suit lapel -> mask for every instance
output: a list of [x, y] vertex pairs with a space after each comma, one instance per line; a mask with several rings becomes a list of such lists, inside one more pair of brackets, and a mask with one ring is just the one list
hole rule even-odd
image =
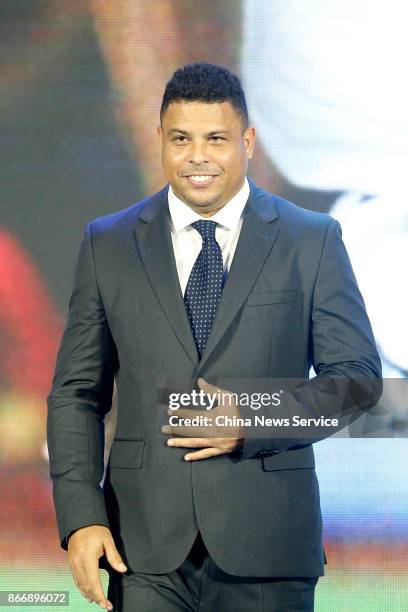
[[139, 254], [154, 291], [169, 322], [178, 338], [194, 365], [198, 364], [199, 357], [192, 333], [180, 287], [170, 232], [170, 218], [167, 199], [168, 186], [148, 200], [141, 213], [136, 227], [134, 231], [138, 247]]
[[279, 232], [278, 214], [272, 196], [258, 188], [253, 181], [249, 180], [251, 192], [244, 210], [244, 216], [240, 234], [232, 262], [227, 281], [224, 287], [214, 323], [204, 352], [198, 365], [197, 376], [222, 338], [247, 297], [263, 265], [275, 242]]

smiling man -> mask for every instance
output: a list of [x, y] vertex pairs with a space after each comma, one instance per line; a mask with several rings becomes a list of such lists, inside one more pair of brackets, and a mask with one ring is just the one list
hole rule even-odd
[[[159, 192], [124, 210], [87, 223], [78, 259], [68, 318], [58, 356], [53, 386], [48, 399], [48, 444], [59, 532], [76, 584], [86, 598], [106, 608], [125, 611], [162, 612], [273, 612], [313, 610], [315, 585], [325, 569], [318, 485], [311, 442], [274, 438], [249, 438], [241, 428], [243, 405], [216, 406], [200, 415], [224, 420], [229, 424], [228, 435], [204, 435], [203, 419], [193, 422], [194, 410], [182, 407], [168, 425], [163, 424], [157, 400], [161, 380], [191, 380], [191, 398], [202, 392], [227, 394], [216, 386], [223, 380], [307, 378], [311, 365], [318, 375], [300, 390], [294, 407], [299, 417], [313, 416], [325, 397], [320, 384], [328, 377], [379, 379], [381, 368], [368, 318], [342, 241], [339, 224], [327, 215], [306, 211], [259, 188], [246, 176], [256, 134], [249, 124], [245, 98], [239, 79], [224, 67], [199, 62], [177, 70], [166, 85], [158, 130], [167, 185]], [[114, 379], [118, 390], [117, 428], [103, 485], [103, 420], [111, 405]], [[110, 574], [108, 598], [103, 593], [98, 566], [104, 567]], [[366, 390], [366, 404], [375, 401]]]
[[248, 127], [248, 121], [242, 109], [234, 107], [229, 100], [211, 104], [197, 100], [187, 100], [171, 101], [172, 86], [164, 97], [161, 113], [161, 124], [158, 129], [162, 144], [162, 161], [165, 174], [171, 186], [172, 192], [189, 208], [203, 216], [210, 217], [225, 206], [243, 187], [249, 159], [252, 155], [255, 138], [255, 131], [253, 127]]

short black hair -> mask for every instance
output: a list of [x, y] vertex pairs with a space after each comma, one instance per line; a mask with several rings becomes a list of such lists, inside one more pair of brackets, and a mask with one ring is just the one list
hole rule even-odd
[[160, 111], [160, 122], [170, 103], [183, 100], [187, 101], [218, 102], [228, 101], [241, 116], [245, 130], [248, 126], [249, 122], [247, 106], [244, 92], [239, 78], [227, 68], [222, 66], [205, 62], [194, 62], [176, 70], [166, 85]]

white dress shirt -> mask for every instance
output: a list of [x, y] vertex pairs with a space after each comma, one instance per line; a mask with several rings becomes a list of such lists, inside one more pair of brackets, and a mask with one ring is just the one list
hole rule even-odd
[[211, 217], [204, 217], [193, 210], [176, 196], [170, 185], [168, 192], [168, 202], [171, 219], [171, 235], [179, 280], [182, 293], [184, 295], [188, 280], [194, 264], [202, 247], [202, 238], [198, 231], [190, 225], [194, 222], [201, 219], [211, 220], [217, 223], [215, 235], [221, 250], [223, 259], [224, 278], [228, 274], [238, 240], [242, 224], [243, 210], [248, 199], [250, 190], [248, 181], [246, 177], [243, 186], [232, 199]]

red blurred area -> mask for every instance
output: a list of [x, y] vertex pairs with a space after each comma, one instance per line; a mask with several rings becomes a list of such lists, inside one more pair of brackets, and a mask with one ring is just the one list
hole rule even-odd
[[30, 257], [16, 238], [5, 230], [0, 230], [0, 383], [14, 392], [44, 396], [49, 392], [56, 354], [62, 329], [62, 322], [45, 287], [40, 275]]

